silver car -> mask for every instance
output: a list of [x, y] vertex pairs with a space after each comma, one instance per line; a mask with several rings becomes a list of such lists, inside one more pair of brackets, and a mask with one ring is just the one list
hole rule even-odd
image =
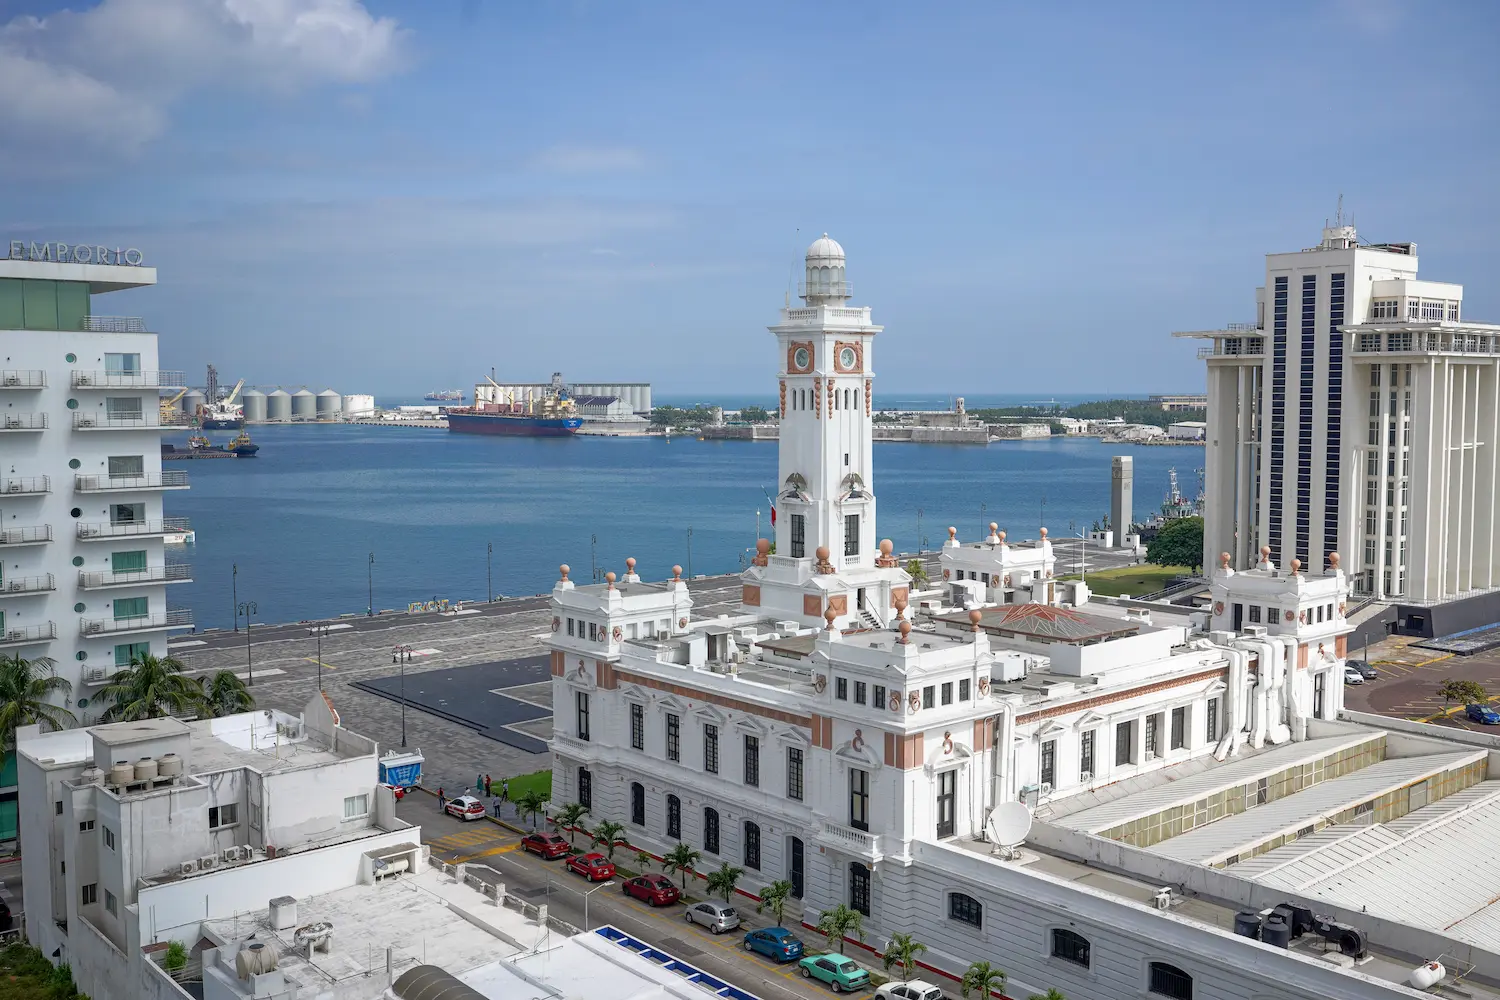
[[740, 927], [740, 916], [734, 907], [726, 903], [708, 901], [695, 904], [685, 911], [685, 917], [687, 921], [707, 928], [716, 935]]

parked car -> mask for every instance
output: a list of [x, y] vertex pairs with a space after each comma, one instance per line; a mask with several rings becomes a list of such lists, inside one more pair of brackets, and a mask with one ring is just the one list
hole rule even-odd
[[874, 996], [879, 1000], [945, 1000], [945, 996], [940, 988], [930, 983], [919, 980], [911, 980], [906, 982], [896, 981], [890, 982], [878, 988]]
[[790, 961], [800, 958], [804, 952], [803, 943], [787, 929], [780, 927], [770, 927], [749, 931], [745, 936], [743, 944], [746, 951], [758, 953], [779, 962]]
[[591, 882], [605, 880], [613, 877], [616, 873], [615, 865], [607, 859], [604, 855], [597, 852], [593, 852], [583, 855], [575, 855], [567, 861], [567, 868], [585, 877]]
[[685, 919], [689, 922], [708, 928], [712, 933], [717, 934], [738, 928], [740, 924], [740, 918], [736, 908], [727, 903], [708, 901], [693, 905], [685, 911]]
[[652, 906], [668, 905], [676, 902], [682, 897], [678, 887], [666, 876], [659, 874], [646, 874], [627, 880], [622, 885], [622, 891], [625, 895], [632, 896], [647, 902]]
[[482, 819], [486, 816], [486, 808], [476, 797], [465, 795], [448, 800], [445, 805], [445, 810], [448, 814], [456, 817], [465, 822]]
[[1346, 685], [1362, 685], [1365, 681], [1364, 676], [1357, 670], [1346, 665], [1344, 673], [1344, 681]]
[[1465, 713], [1468, 719], [1487, 725], [1495, 725], [1500, 724], [1500, 714], [1486, 705], [1476, 704], [1468, 704], [1465, 709]]
[[1365, 680], [1372, 680], [1376, 679], [1378, 675], [1376, 670], [1367, 662], [1363, 660], [1350, 659], [1346, 661], [1346, 669], [1352, 668], [1359, 673]]
[[535, 854], [544, 859], [554, 859], [569, 853], [570, 845], [567, 839], [555, 833], [537, 832], [526, 836], [521, 840], [520, 844], [523, 851]]
[[398, 785], [387, 783], [383, 786], [391, 790], [396, 801], [401, 801], [407, 792], [405, 787]]
[[843, 955], [830, 953], [805, 957], [799, 963], [799, 972], [805, 978], [814, 978], [826, 983], [836, 992], [850, 991], [867, 987], [870, 981], [869, 972]]

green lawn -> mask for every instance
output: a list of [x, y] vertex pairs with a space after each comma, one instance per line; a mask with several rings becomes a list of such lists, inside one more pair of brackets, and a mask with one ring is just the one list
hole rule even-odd
[[[1139, 596], [1157, 592], [1165, 588], [1172, 577], [1192, 574], [1192, 568], [1181, 566], [1160, 566], [1145, 564], [1138, 566], [1132, 566], [1088, 572], [1084, 578], [1091, 592], [1105, 596], [1118, 596], [1126, 594]], [[1063, 579], [1078, 579], [1076, 573]]]
[[549, 769], [528, 774], [510, 777], [508, 786], [510, 799], [514, 801], [532, 789], [538, 790], [546, 799], [551, 800], [552, 784], [552, 773]]

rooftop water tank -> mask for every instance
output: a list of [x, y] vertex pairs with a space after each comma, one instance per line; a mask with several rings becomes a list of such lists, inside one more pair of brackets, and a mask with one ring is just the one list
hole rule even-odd
[[158, 766], [156, 760], [150, 757], [141, 757], [134, 766], [134, 781], [148, 781], [156, 778], [158, 774]]
[[241, 398], [244, 420], [252, 422], [264, 422], [267, 418], [267, 399], [266, 394], [254, 389], [243, 391]]
[[240, 979], [245, 979], [273, 971], [277, 968], [277, 957], [274, 951], [260, 942], [251, 942], [236, 954], [236, 970]]
[[1259, 912], [1238, 912], [1235, 917], [1233, 930], [1236, 935], [1259, 940], [1262, 924], [1262, 918]]
[[287, 421], [291, 419], [291, 395], [282, 389], [276, 389], [266, 395], [267, 414], [266, 419], [270, 421]]
[[327, 389], [317, 395], [315, 405], [318, 418], [325, 420], [337, 419], [341, 415], [342, 407], [342, 396], [337, 392], [331, 389]]
[[105, 776], [105, 772], [96, 766], [90, 765], [83, 770], [80, 777], [81, 784], [102, 784]]
[[135, 768], [129, 761], [115, 761], [109, 773], [109, 783], [118, 786], [130, 784], [134, 779]]
[[277, 930], [288, 930], [296, 926], [297, 916], [297, 900], [291, 896], [281, 896], [269, 900], [269, 912], [272, 929]]
[[1281, 948], [1288, 948], [1291, 940], [1291, 929], [1286, 920], [1279, 916], [1274, 914], [1264, 919], [1261, 925], [1261, 941], [1268, 945]]
[[296, 420], [315, 420], [317, 415], [317, 397], [310, 391], [306, 389], [301, 389], [291, 395], [291, 419]]
[[176, 753], [167, 753], [157, 759], [158, 773], [160, 777], [167, 778], [180, 776], [183, 772], [182, 760]]

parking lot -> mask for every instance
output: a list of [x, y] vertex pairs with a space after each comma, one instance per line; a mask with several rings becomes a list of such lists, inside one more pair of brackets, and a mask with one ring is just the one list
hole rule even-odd
[[[1345, 686], [1345, 704], [1348, 709], [1474, 730], [1496, 730], [1464, 718], [1464, 705], [1444, 703], [1437, 689], [1448, 679], [1474, 680], [1484, 687], [1493, 706], [1500, 697], [1500, 648], [1467, 655], [1458, 655], [1416, 646], [1421, 639], [1394, 636], [1368, 647], [1363, 658], [1372, 664], [1379, 674], [1378, 678], [1361, 685]], [[1350, 657], [1359, 658], [1360, 650], [1350, 649]]]

